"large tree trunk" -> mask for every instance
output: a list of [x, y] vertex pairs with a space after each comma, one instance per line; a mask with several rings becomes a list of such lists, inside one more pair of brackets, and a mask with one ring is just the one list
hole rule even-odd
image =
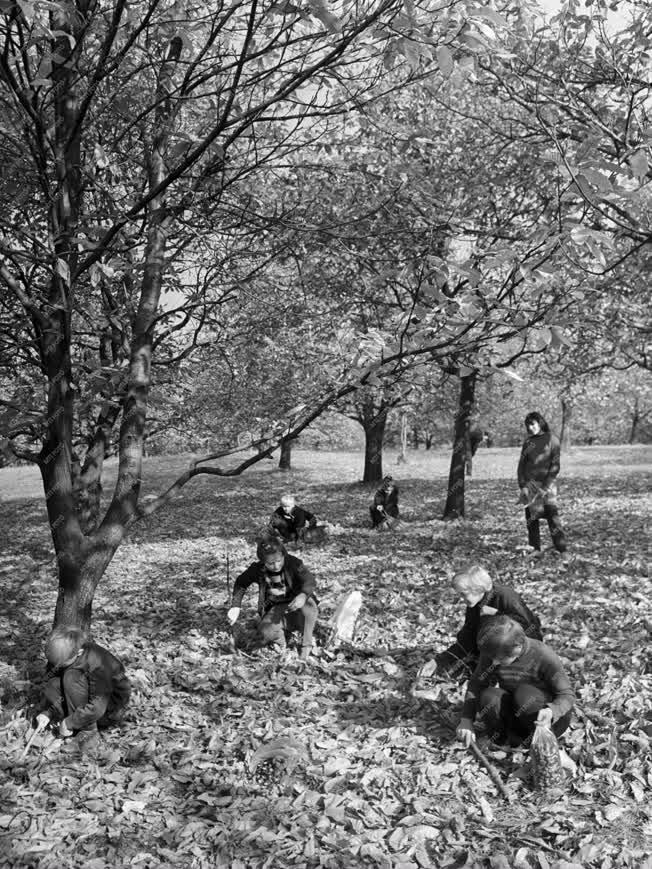
[[100, 538], [92, 540], [87, 538], [81, 545], [76, 553], [71, 553], [64, 563], [59, 561], [59, 591], [55, 608], [54, 625], [66, 624], [80, 627], [88, 631], [90, 627], [92, 614], [92, 605], [96, 589], [118, 546]]
[[[72, 477], [72, 459], [65, 448], [49, 451], [44, 447], [39, 464], [45, 493], [51, 532], [56, 554], [59, 582], [59, 588], [53, 624], [68, 624], [88, 629], [90, 625], [93, 596], [98, 583], [111, 560], [124, 533], [107, 533], [85, 536], [82, 532], [75, 504]], [[64, 414], [59, 414], [58, 421], [65, 426]], [[59, 432], [60, 442], [65, 444], [65, 433]]]
[[384, 437], [388, 410], [386, 407], [369, 419], [362, 423], [365, 434], [365, 453], [363, 483], [376, 483], [381, 481], [383, 477], [382, 456]]
[[93, 438], [89, 444], [82, 469], [76, 468], [73, 464], [73, 478], [76, 506], [82, 531], [86, 534], [92, 533], [97, 527], [100, 517], [102, 489], [102, 475], [105, 456], [110, 443], [112, 429], [115, 424], [120, 413], [120, 408], [114, 403], [108, 404], [102, 409], [96, 422]]
[[566, 397], [562, 397], [561, 402], [562, 410], [561, 433], [560, 435], [561, 449], [565, 451], [569, 450], [572, 444], [571, 426], [573, 406], [570, 400]]
[[291, 471], [291, 456], [293, 444], [293, 439], [288, 439], [281, 442], [280, 456], [279, 461], [278, 468], [283, 471]]
[[[164, 192], [151, 197], [147, 213], [148, 226], [140, 300], [133, 324], [128, 380], [122, 411], [118, 476], [111, 503], [99, 528], [92, 515], [99, 506], [101, 470], [108, 430], [100, 431], [90, 449], [81, 478], [86, 474], [87, 489], [93, 496], [82, 512], [92, 533], [84, 534], [75, 502], [78, 492], [73, 491], [72, 423], [74, 414], [74, 400], [71, 375], [69, 314], [58, 301], [52, 305], [48, 328], [41, 332], [41, 351], [49, 381], [48, 410], [48, 431], [39, 459], [46, 497], [49, 521], [58, 564], [59, 588], [54, 621], [89, 628], [95, 589], [136, 515], [142, 475], [142, 459], [148, 394], [151, 381], [153, 326], [160, 297], [165, 260], [168, 218]], [[172, 43], [162, 68], [157, 91], [159, 101], [149, 163], [149, 187], [154, 191], [166, 175], [165, 154], [171, 126], [171, 104], [169, 96], [172, 71], [179, 58], [181, 40]], [[75, 103], [69, 88], [61, 90], [63, 139], [75, 125]], [[59, 268], [53, 278], [53, 296], [57, 299], [67, 296], [69, 278]], [[62, 182], [64, 189], [78, 173], [79, 147], [61, 157], [73, 162]], [[65, 203], [74, 198], [72, 193], [64, 198], [66, 225], [71, 225], [70, 210]], [[69, 275], [75, 271], [68, 250], [61, 252], [61, 259], [68, 255]], [[62, 31], [69, 32], [67, 13], [62, 13]], [[74, 251], [78, 247], [68, 238], [68, 247]]]
[[469, 420], [474, 404], [475, 385], [477, 372], [461, 377], [458, 411], [456, 415], [454, 430], [454, 441], [449, 476], [447, 498], [443, 516], [443, 520], [453, 520], [465, 516], [465, 466], [469, 448], [468, 443]]

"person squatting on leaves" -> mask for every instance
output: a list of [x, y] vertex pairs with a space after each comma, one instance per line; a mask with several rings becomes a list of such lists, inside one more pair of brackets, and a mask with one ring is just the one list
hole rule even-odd
[[557, 507], [557, 492], [555, 480], [560, 470], [560, 442], [550, 430], [547, 422], [539, 412], [530, 412], [525, 418], [525, 425], [528, 435], [523, 444], [517, 471], [517, 477], [522, 501], [525, 505], [525, 513], [528, 532], [528, 541], [535, 551], [541, 551], [539, 518], [545, 518], [548, 524], [553, 544], [556, 550], [562, 553], [566, 551], [567, 546]]
[[452, 585], [466, 604], [466, 610], [464, 624], [456, 636], [456, 641], [448, 648], [435, 656], [438, 672], [455, 678], [468, 676], [478, 664], [478, 632], [485, 618], [496, 615], [507, 615], [522, 626], [526, 636], [542, 641], [541, 624], [539, 618], [527, 606], [517, 592], [506, 586], [494, 583], [487, 571], [479, 565], [473, 565], [453, 575]]
[[280, 504], [270, 518], [270, 525], [284, 542], [303, 542], [304, 533], [307, 527], [314, 528], [318, 522], [315, 515], [304, 507], [296, 505], [294, 496], [290, 494], [284, 494], [280, 500]]
[[119, 723], [130, 698], [130, 684], [122, 664], [111, 652], [88, 639], [86, 633], [79, 628], [62, 625], [53, 630], [47, 640], [45, 652], [48, 663], [43, 710], [37, 717], [37, 725], [41, 730], [52, 720], [59, 721], [59, 736], [66, 737], [76, 736], [81, 749], [88, 749], [97, 744], [98, 726], [105, 727]]
[[312, 646], [314, 629], [318, 614], [314, 577], [301, 560], [288, 554], [281, 543], [276, 540], [264, 540], [259, 543], [257, 549], [258, 561], [254, 562], [235, 580], [230, 609], [226, 615], [231, 626], [237, 621], [245, 591], [255, 583], [260, 591], [258, 607], [261, 618], [258, 628], [258, 638], [261, 646], [270, 645], [280, 651], [286, 647], [286, 634], [295, 630], [302, 633], [300, 658], [306, 661]]
[[383, 478], [381, 486], [375, 493], [373, 503], [370, 507], [370, 511], [373, 528], [380, 528], [388, 524], [393, 520], [398, 519], [399, 514], [398, 501], [399, 490], [393, 482], [392, 476], [388, 475]]
[[478, 633], [479, 663], [469, 681], [463, 705], [461, 719], [456, 733], [466, 746], [475, 741], [474, 721], [482, 725], [484, 732], [495, 742], [517, 746], [529, 738], [538, 724], [549, 727], [557, 737], [561, 735], [569, 725], [575, 698], [570, 682], [556, 653], [544, 643], [526, 636], [522, 627], [506, 615], [499, 615], [484, 620]]

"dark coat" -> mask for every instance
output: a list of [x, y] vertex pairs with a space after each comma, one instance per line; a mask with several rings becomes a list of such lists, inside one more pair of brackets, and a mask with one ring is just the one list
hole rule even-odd
[[472, 424], [469, 428], [469, 438], [471, 453], [474, 456], [479, 446], [482, 442], [484, 438], [484, 433], [479, 424]]
[[373, 501], [373, 509], [382, 506], [386, 515], [393, 517], [398, 517], [399, 513], [398, 504], [399, 489], [393, 484], [388, 492], [382, 488], [378, 489], [375, 493]]
[[65, 698], [63, 683], [63, 674], [74, 669], [82, 672], [88, 684], [88, 702], [83, 706], [77, 707], [69, 716], [68, 726], [73, 730], [81, 730], [122, 708], [127, 704], [130, 694], [130, 684], [121, 662], [109, 651], [93, 642], [88, 642], [83, 648], [82, 654], [67, 667], [51, 670], [45, 688], [45, 692], [50, 709], [56, 713], [61, 714]]
[[462, 711], [462, 718], [473, 721], [477, 712], [479, 701], [483, 688], [496, 684], [512, 696], [520, 685], [530, 685], [542, 691], [553, 714], [553, 721], [556, 721], [572, 709], [575, 701], [574, 691], [560, 659], [552, 649], [543, 643], [533, 639], [526, 639], [524, 651], [517, 660], [509, 664], [493, 665], [481, 657], [477, 666], [469, 681]]
[[263, 563], [258, 561], [253, 563], [235, 580], [231, 604], [234, 607], [240, 607], [246, 590], [255, 583], [259, 590], [259, 610], [261, 614], [277, 604], [287, 604], [299, 594], [304, 593], [308, 596], [314, 596], [316, 585], [315, 578], [302, 561], [294, 556], [286, 554], [284, 558], [284, 564], [280, 575], [276, 576], [268, 574]]
[[528, 483], [532, 482], [545, 489], [553, 483], [560, 470], [560, 443], [557, 437], [550, 432], [541, 432], [541, 433], [527, 437], [523, 445], [517, 471], [518, 484], [521, 489], [526, 487]]
[[307, 526], [314, 527], [317, 522], [316, 516], [311, 512], [305, 508], [298, 506], [292, 508], [290, 515], [285, 514], [283, 509], [280, 505], [272, 515], [270, 523], [283, 539], [288, 541], [297, 538], [302, 530]]
[[486, 605], [497, 610], [498, 614], [508, 616], [523, 627], [525, 635], [538, 640], [542, 640], [541, 621], [526, 605], [519, 594], [511, 588], [495, 583], [493, 589], [486, 593], [476, 605], [466, 608], [465, 621], [457, 635], [455, 643], [437, 656], [437, 662], [445, 667], [449, 667], [466, 659], [478, 657], [477, 638], [482, 619], [487, 617], [481, 615], [482, 608]]

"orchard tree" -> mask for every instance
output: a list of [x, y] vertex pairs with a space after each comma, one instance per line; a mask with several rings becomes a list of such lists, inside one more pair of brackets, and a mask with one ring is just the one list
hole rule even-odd
[[383, 477], [383, 447], [388, 417], [391, 410], [405, 405], [408, 401], [415, 375], [414, 366], [407, 366], [398, 377], [374, 377], [371, 384], [357, 390], [345, 403], [342, 413], [361, 424], [365, 438], [363, 483], [372, 484], [380, 482]]
[[[365, 95], [386, 73], [386, 56], [403, 57], [423, 41], [423, 63], [432, 62], [440, 24], [443, 32], [459, 33], [465, 11], [455, 5], [428, 15], [425, 32], [416, 17], [424, 11], [396, 0], [335, 4], [330, 10], [317, 0], [304, 9], [290, 3], [237, 2], [227, 8], [153, 0], [134, 5], [121, 0], [74, 0], [28, 3], [7, 1], [0, 6], [0, 102], [3, 111], [0, 240], [4, 343], [2, 349], [3, 378], [21, 377], [24, 391], [1, 396], [9, 405], [18, 402], [24, 418], [6, 433], [14, 454], [39, 464], [60, 580], [54, 621], [89, 625], [94, 590], [130, 525], [141, 513], [138, 506], [149, 391], [162, 333], [201, 332], [207, 312], [202, 300], [191, 299], [174, 320], [161, 307], [163, 289], [185, 283], [198, 252], [211, 245], [222, 250], [256, 202], [256, 178], [299, 146], [322, 135], [328, 118], [365, 101]], [[118, 426], [119, 461], [117, 482], [104, 516], [85, 528], [75, 498], [73, 440], [82, 418], [97, 478], [111, 433]], [[206, 291], [212, 302], [240, 289], [238, 284], [211, 286]]]
[[[552, 222], [550, 177], [535, 153], [525, 160], [517, 142], [508, 150], [491, 128], [492, 102], [477, 94], [468, 79], [418, 83], [397, 98], [390, 94], [369, 105], [357, 123], [350, 122], [344, 137], [317, 145], [323, 189], [320, 218], [306, 212], [302, 224], [313, 228], [299, 239], [304, 261], [303, 280], [316, 297], [324, 292], [342, 304], [339, 337], [349, 357], [359, 348], [356, 361], [398, 353], [430, 363], [433, 378], [442, 370], [505, 367], [514, 356], [562, 340], [555, 318], [562, 307], [569, 306], [568, 289], [554, 272], [559, 253], [556, 227], [541, 231], [541, 223]], [[378, 392], [355, 410], [368, 433], [366, 470], [375, 461], [371, 479], [380, 476], [378, 440], [393, 401], [384, 400], [382, 385], [376, 384]], [[307, 188], [299, 164], [294, 173], [297, 201]], [[504, 350], [515, 336], [521, 336], [518, 350]], [[463, 504], [463, 479], [456, 491]], [[456, 105], [447, 109], [442, 93]]]

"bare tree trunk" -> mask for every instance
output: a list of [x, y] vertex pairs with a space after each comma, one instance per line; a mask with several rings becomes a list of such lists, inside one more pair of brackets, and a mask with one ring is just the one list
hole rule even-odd
[[420, 443], [420, 438], [418, 429], [415, 425], [412, 430], [413, 440], [414, 449], [418, 450]]
[[468, 441], [469, 418], [473, 408], [477, 372], [460, 378], [460, 389], [458, 410], [455, 420], [453, 448], [449, 476], [447, 498], [443, 516], [443, 520], [451, 520], [460, 518], [465, 515], [465, 480], [465, 467], [467, 455]]
[[110, 443], [111, 431], [120, 413], [120, 408], [114, 403], [103, 408], [96, 423], [93, 440], [88, 447], [83, 466], [77, 475], [73, 472], [76, 505], [83, 534], [89, 534], [96, 529], [99, 521], [101, 506], [103, 465], [106, 453]]
[[572, 403], [567, 397], [562, 397], [561, 402], [562, 410], [561, 433], [560, 435], [561, 449], [565, 451], [569, 450], [572, 444], [571, 425], [573, 408]]
[[90, 628], [94, 595], [97, 587], [116, 551], [117, 544], [101, 536], [92, 540], [87, 538], [80, 546], [76, 554], [59, 565], [60, 585], [55, 608], [54, 625], [65, 624], [77, 626], [86, 630]]
[[433, 437], [434, 436], [428, 433], [427, 432], [424, 436], [424, 440], [425, 450], [430, 450], [432, 446]]
[[383, 477], [382, 457], [384, 437], [388, 410], [387, 407], [363, 424], [365, 435], [365, 453], [363, 483], [375, 483], [381, 481]]
[[[44, 333], [42, 355], [46, 360], [50, 388], [48, 436], [44, 443], [39, 462], [45, 488], [50, 525], [58, 563], [59, 587], [55, 613], [55, 625], [63, 622], [89, 628], [93, 597], [97, 585], [136, 515], [142, 475], [142, 458], [148, 395], [151, 379], [153, 328], [161, 292], [166, 250], [168, 218], [164, 192], [152, 197], [147, 210], [147, 235], [140, 300], [133, 324], [128, 380], [122, 408], [118, 478], [110, 505], [98, 529], [91, 515], [99, 505], [101, 472], [106, 432], [99, 432], [85, 464], [86, 478], [92, 498], [86, 518], [94, 530], [85, 536], [76, 508], [72, 477], [72, 424], [74, 408], [70, 376], [70, 329], [58, 302], [53, 308], [58, 323]], [[148, 169], [150, 190], [157, 189], [166, 173], [166, 153], [171, 124], [170, 81], [183, 44], [173, 40], [161, 70], [157, 93], [159, 100]], [[63, 90], [61, 115], [66, 122], [64, 132], [75, 127], [74, 102], [70, 92]], [[79, 162], [78, 149], [66, 157], [76, 162], [66, 175], [74, 180]], [[67, 26], [73, 18], [68, 19], [64, 10], [61, 24], [64, 34], [70, 32]], [[67, 281], [58, 271], [52, 282]], [[76, 245], [69, 241], [70, 249], [76, 250]], [[82, 18], [77, 25], [85, 26]]]

